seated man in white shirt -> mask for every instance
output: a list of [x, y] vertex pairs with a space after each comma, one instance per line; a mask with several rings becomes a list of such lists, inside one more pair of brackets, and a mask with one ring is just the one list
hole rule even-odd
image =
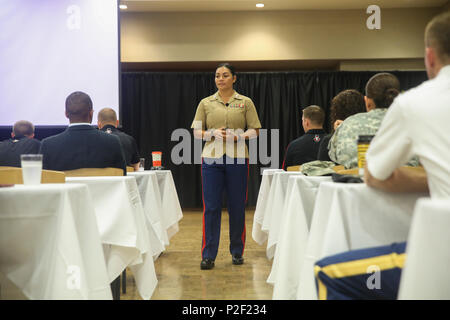
[[[425, 33], [425, 63], [429, 80], [397, 97], [387, 113], [376, 136], [372, 142], [366, 155], [367, 165], [365, 171], [365, 181], [368, 186], [389, 192], [425, 192], [429, 190], [431, 197], [436, 198], [450, 197], [450, 137], [448, 129], [448, 119], [450, 119], [450, 11], [435, 17], [427, 26]], [[405, 251], [407, 243], [405, 242], [374, 248], [355, 250], [324, 258], [316, 263], [315, 270], [319, 299], [396, 299], [398, 291], [402, 267], [406, 257]], [[411, 171], [401, 168], [412, 155], [417, 155], [426, 172]], [[372, 273], [367, 273], [368, 267], [376, 264], [380, 271], [379, 278], [381, 282], [379, 286], [370, 288], [367, 284]]]

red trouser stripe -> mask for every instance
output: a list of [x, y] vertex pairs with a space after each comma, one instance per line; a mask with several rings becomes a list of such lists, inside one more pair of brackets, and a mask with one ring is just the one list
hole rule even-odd
[[240, 239], [242, 239], [243, 247], [242, 252], [242, 256], [244, 253], [245, 246], [246, 232], [246, 226], [244, 221], [244, 229], [242, 234], [242, 238]]
[[[241, 239], [242, 239], [243, 246], [242, 255], [244, 254], [245, 245], [246, 233], [245, 215], [244, 213], [244, 228]], [[247, 203], [248, 199], [248, 188], [249, 170], [249, 159], [247, 159], [247, 179], [246, 194], [246, 198], [245, 202]]]
[[[203, 232], [202, 243], [202, 250], [201, 248], [202, 257], [203, 259], [203, 252], [206, 245], [205, 225], [205, 203], [204, 199], [203, 182], [202, 171], [202, 167], [201, 165], [201, 169], [202, 187], [202, 192], [203, 210], [203, 220], [202, 218], [203, 223], [203, 227], [202, 234]], [[202, 159], [202, 165], [203, 163], [203, 157]]]
[[248, 199], [248, 187], [249, 171], [249, 161], [248, 159], [246, 160], [247, 164], [247, 179], [246, 194], [246, 198], [245, 203], [247, 203]]

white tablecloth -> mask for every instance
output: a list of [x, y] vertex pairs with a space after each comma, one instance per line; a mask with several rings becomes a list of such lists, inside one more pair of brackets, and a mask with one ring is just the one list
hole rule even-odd
[[287, 187], [289, 177], [295, 175], [302, 175], [302, 173], [293, 171], [287, 172], [282, 170], [272, 169], [271, 171], [265, 170], [263, 173], [263, 180], [260, 187], [260, 191], [258, 196], [257, 207], [255, 211], [253, 227], [253, 232], [252, 232], [254, 240], [261, 244], [263, 244], [267, 238], [267, 245], [266, 254], [268, 259], [272, 259], [274, 256], [280, 229], [280, 222], [284, 214], [283, 208], [284, 206]]
[[172, 174], [170, 170], [156, 170], [162, 203], [163, 212], [164, 212], [163, 218], [164, 226], [167, 231], [169, 239], [178, 232], [179, 228], [178, 223], [183, 217], [182, 212], [177, 193]]
[[296, 298], [300, 268], [303, 261], [305, 251], [318, 187], [322, 182], [331, 181], [331, 177], [312, 177], [300, 175], [296, 176], [290, 176], [288, 184], [282, 218], [280, 225], [280, 233], [272, 266], [271, 272], [267, 281], [269, 283], [274, 284], [273, 299], [287, 300]]
[[258, 244], [262, 245], [268, 238], [268, 234], [262, 231], [262, 227], [267, 206], [269, 196], [269, 192], [271, 187], [274, 172], [282, 172], [282, 169], [266, 169], [263, 171], [263, 175], [258, 195], [257, 202], [254, 214], [254, 218], [252, 230], [252, 237]]
[[449, 229], [450, 225], [450, 199], [419, 199], [416, 204], [412, 223], [406, 250], [407, 257], [405, 263], [402, 273], [399, 291], [399, 299], [417, 299], [450, 300], [450, 251], [449, 249], [450, 237]]
[[161, 243], [152, 227], [148, 222], [143, 209], [135, 177], [127, 176], [119, 176], [117, 177], [66, 177], [66, 183], [83, 183], [88, 186], [94, 201], [97, 221], [104, 249], [110, 282], [118, 277], [124, 269], [128, 266], [133, 273], [139, 293], [143, 299], [150, 299], [157, 284], [157, 280], [152, 257], [153, 253], [151, 243]]
[[325, 182], [320, 184], [315, 205], [305, 256], [300, 272], [297, 299], [317, 299], [314, 277], [314, 263], [324, 257], [350, 250], [386, 245], [396, 242], [406, 241], [416, 200], [420, 197], [426, 197], [426, 194], [391, 194], [368, 187], [364, 184], [352, 184]]
[[128, 173], [129, 176], [134, 176], [137, 181], [143, 204], [145, 213], [147, 214], [163, 245], [169, 245], [169, 239], [179, 230], [178, 223], [183, 217], [181, 208], [172, 175], [171, 170], [148, 170], [150, 171], [132, 172]]
[[7, 188], [0, 188], [0, 271], [30, 299], [112, 299], [110, 285], [95, 214], [93, 202], [87, 187], [79, 184], [42, 184], [37, 186], [30, 186], [18, 185]]
[[303, 175], [301, 172], [290, 171], [288, 172], [285, 171], [281, 172], [274, 172], [273, 179], [269, 193], [269, 197], [267, 207], [265, 212], [262, 226], [262, 230], [268, 234], [266, 253], [267, 259], [272, 259], [274, 256], [280, 232], [280, 226], [285, 214], [284, 206], [285, 206], [286, 191], [287, 191], [289, 177]]
[[163, 226], [163, 213], [160, 193], [156, 175], [156, 173], [152, 171], [144, 171], [140, 172], [129, 172], [128, 176], [134, 176], [136, 179], [145, 215], [146, 215], [147, 221], [152, 227], [160, 241], [152, 243], [152, 248], [154, 259], [158, 257], [161, 252], [165, 250], [165, 246], [169, 244], [169, 240], [165, 229]]

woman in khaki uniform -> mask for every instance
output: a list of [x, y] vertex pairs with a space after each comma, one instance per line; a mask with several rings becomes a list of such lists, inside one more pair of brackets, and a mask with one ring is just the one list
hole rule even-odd
[[249, 156], [245, 140], [257, 137], [261, 126], [255, 107], [251, 99], [237, 93], [233, 88], [236, 78], [234, 68], [228, 64], [222, 64], [216, 69], [215, 80], [218, 91], [213, 95], [203, 99], [198, 106], [192, 126], [196, 138], [207, 141], [202, 152], [202, 193], [204, 206], [203, 215], [203, 229], [201, 269], [213, 269], [219, 246], [222, 201], [222, 195], [225, 189], [227, 196], [230, 230], [230, 252], [232, 256], [232, 263], [238, 265], [243, 263], [243, 256], [246, 232], [245, 227], [245, 204], [247, 199], [248, 161]]

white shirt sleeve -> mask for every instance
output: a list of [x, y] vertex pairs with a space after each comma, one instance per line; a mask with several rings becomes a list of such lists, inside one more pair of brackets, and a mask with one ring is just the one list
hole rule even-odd
[[382, 180], [389, 178], [395, 169], [405, 164], [412, 156], [411, 130], [409, 127], [409, 123], [402, 105], [402, 99], [397, 98], [389, 108], [382, 122], [380, 127], [370, 145], [366, 155], [368, 169], [371, 175], [377, 179]]

